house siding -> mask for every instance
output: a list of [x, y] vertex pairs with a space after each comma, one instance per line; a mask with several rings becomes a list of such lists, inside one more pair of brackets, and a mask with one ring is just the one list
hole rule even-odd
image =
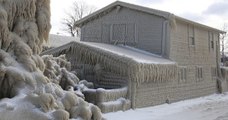
[[[182, 84], [186, 87], [181, 87], [181, 85], [177, 85], [178, 89], [180, 89], [180, 91], [185, 91], [186, 93], [187, 94], [194, 93], [193, 97], [201, 96], [204, 95], [214, 93], [217, 91], [216, 87], [216, 81], [217, 80], [212, 77], [212, 68], [217, 68], [217, 63], [216, 54], [218, 55], [220, 53], [216, 53], [217, 49], [219, 52], [219, 46], [215, 45], [213, 50], [211, 50], [211, 47], [209, 41], [208, 32], [212, 32], [214, 36], [214, 40], [213, 38], [214, 43], [219, 43], [219, 33], [214, 32], [207, 29], [205, 29], [186, 23], [179, 21], [177, 21], [176, 25], [176, 29], [172, 29], [170, 35], [170, 59], [177, 62], [179, 66], [185, 66], [187, 69], [187, 80]], [[194, 27], [194, 33], [195, 45], [192, 45], [190, 40], [189, 39], [189, 26]], [[202, 68], [201, 73], [202, 79], [198, 77], [199, 68]], [[201, 91], [205, 89], [209, 90], [204, 92]]]
[[217, 89], [216, 85], [215, 87], [216, 81], [208, 81], [205, 83], [204, 81], [200, 82], [187, 82], [181, 83], [177, 81], [173, 80], [175, 81], [160, 83], [149, 83], [141, 84], [137, 87], [136, 98], [135, 105], [136, 108], [147, 107], [153, 105], [157, 105], [166, 103], [170, 103], [175, 102], [181, 100], [198, 97], [214, 93]]
[[[87, 23], [87, 24], [83, 25], [81, 29], [82, 31], [81, 39], [82, 41], [91, 42], [99, 42], [111, 44], [115, 44], [117, 43], [124, 44], [138, 48], [153, 53], [158, 54], [162, 54], [162, 47], [163, 31], [163, 24], [165, 20], [164, 18], [158, 16], [145, 13], [130, 9], [128, 9], [123, 7], [118, 11], [115, 9], [103, 16]], [[117, 29], [122, 34], [118, 36], [118, 39], [122, 39], [121, 40], [117, 42], [114, 40], [115, 36], [113, 33]], [[122, 29], [120, 28], [115, 28], [116, 25], [123, 25]], [[123, 38], [126, 41], [122, 41]]]
[[[170, 103], [181, 100], [203, 96], [215, 93], [218, 91], [217, 84], [217, 79], [213, 76], [214, 68], [219, 69], [217, 66], [217, 62], [219, 62], [216, 58], [216, 54], [219, 55], [219, 53], [215, 53], [220, 50], [218, 45], [219, 41], [219, 33], [214, 32], [208, 29], [206, 29], [183, 22], [179, 21], [176, 21], [176, 28], [169, 28], [170, 32], [168, 35], [169, 42], [167, 42], [167, 49], [169, 49], [169, 59], [178, 62], [178, 79], [170, 80], [166, 82], [156, 82], [146, 83], [140, 84], [135, 86], [137, 90], [135, 93], [135, 98], [140, 98], [133, 101], [133, 108], [137, 108], [166, 103]], [[181, 78], [180, 73], [182, 68], [185, 68], [185, 72], [183, 79], [179, 79]], [[214, 46], [212, 49], [211, 41], [208, 35], [210, 33], [214, 34], [211, 36], [213, 37], [212, 41], [214, 42]], [[192, 35], [194, 38], [194, 42], [192, 43], [191, 39]]]
[[194, 26], [195, 40], [195, 45], [190, 45], [188, 37], [188, 26], [193, 26], [186, 23], [181, 22], [177, 22], [177, 24], [176, 29], [173, 29], [169, 32], [171, 32], [170, 39], [171, 39], [170, 50], [170, 59], [174, 60], [175, 61], [180, 65], [209, 65], [216, 66], [216, 50], [219, 46], [214, 45], [214, 49], [212, 50], [211, 46], [208, 45], [210, 45], [208, 36], [208, 32], [213, 32], [214, 40], [213, 38], [214, 43], [219, 42], [218, 38], [219, 34], [215, 32]]

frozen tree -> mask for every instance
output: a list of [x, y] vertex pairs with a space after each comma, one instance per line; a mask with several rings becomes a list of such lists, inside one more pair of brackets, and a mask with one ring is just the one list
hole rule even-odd
[[90, 14], [95, 11], [96, 8], [92, 6], [89, 5], [83, 1], [78, 1], [78, 0], [74, 2], [72, 7], [70, 11], [66, 13], [66, 18], [63, 19], [62, 24], [64, 25], [64, 29], [63, 30], [68, 33], [73, 37], [81, 35], [80, 34], [80, 30], [79, 28], [74, 26], [75, 22], [84, 17]]
[[[223, 66], [225, 63], [225, 53], [226, 41], [227, 33], [224, 33], [220, 35], [221, 45], [222, 58]], [[224, 24], [222, 29], [223, 31], [227, 31], [227, 26], [228, 25]]]
[[96, 120], [102, 120], [102, 115], [100, 109], [96, 106], [85, 101], [76, 94], [73, 90], [67, 88], [69, 87], [73, 87], [78, 84], [79, 80], [76, 75], [70, 72], [70, 64], [66, 59], [64, 55], [58, 57], [48, 56], [39, 56], [42, 50], [43, 43], [48, 40], [49, 32], [51, 28], [50, 19], [50, 0], [0, 0], [0, 120], [67, 120], [71, 119]]

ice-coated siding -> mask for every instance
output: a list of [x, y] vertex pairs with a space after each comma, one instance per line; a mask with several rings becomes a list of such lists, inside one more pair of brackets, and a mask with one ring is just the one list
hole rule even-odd
[[99, 42], [113, 44], [124, 44], [138, 48], [157, 54], [161, 54], [162, 52], [162, 44], [163, 37], [163, 24], [165, 20], [164, 18], [154, 15], [130, 9], [124, 8], [126, 7], [122, 7], [119, 9], [114, 9], [112, 10], [108, 13], [107, 14], [95, 19], [82, 26], [81, 30], [82, 32], [81, 39], [82, 41], [93, 42]]
[[198, 97], [214, 93], [217, 89], [216, 84], [215, 86], [216, 81], [200, 82], [187, 82], [189, 83], [182, 82], [175, 80], [173, 80], [173, 81], [161, 83], [146, 83], [138, 85], [136, 93], [136, 97], [135, 106], [137, 108], [151, 106], [167, 103], [170, 103], [175, 102], [181, 100]]
[[[214, 86], [216, 86], [216, 79], [214, 79], [213, 74], [213, 70], [217, 68], [217, 62], [216, 56], [219, 55], [219, 34], [213, 31], [211, 31], [207, 29], [203, 29], [203, 28], [179, 21], [177, 21], [176, 28], [176, 29], [171, 30], [170, 41], [170, 59], [177, 62], [179, 66], [184, 66], [186, 69], [186, 79], [183, 83], [190, 87], [191, 88], [185, 92], [189, 93], [193, 91], [191, 91], [193, 87], [197, 87], [193, 90], [195, 91], [195, 96], [199, 96], [204, 94], [205, 93], [201, 93], [202, 89], [208, 89], [209, 93], [214, 93], [216, 90]], [[191, 33], [192, 27], [193, 29], [194, 45], [192, 42]], [[209, 36], [212, 32], [213, 39], [210, 40]], [[202, 72], [201, 74], [200, 72], [200, 68]], [[184, 88], [185, 89], [188, 87]]]
[[[171, 29], [170, 42], [171, 40], [170, 58], [175, 61], [179, 63], [179, 65], [203, 65], [208, 66], [208, 65], [212, 66], [216, 66], [216, 49], [220, 49], [218, 48], [219, 46], [217, 45], [216, 47], [216, 42], [218, 45], [218, 39], [219, 34], [215, 32], [208, 30], [195, 26], [194, 27], [194, 35], [195, 45], [192, 45], [188, 34], [189, 34], [189, 30], [190, 26], [194, 26], [193, 25], [181, 22], [177, 22], [176, 29]], [[213, 33], [213, 42], [214, 46], [212, 49], [211, 42], [209, 42], [209, 33]]]
[[170, 50], [169, 55], [170, 59], [178, 63], [178, 79], [170, 80], [166, 82], [153, 82], [140, 84], [136, 85], [135, 98], [140, 98], [135, 100], [133, 103], [133, 107], [144, 107], [154, 105], [186, 99], [202, 96], [214, 93], [218, 91], [216, 78], [217, 74], [217, 62], [220, 62], [216, 58], [217, 55], [219, 55], [219, 34], [216, 32], [196, 26], [183, 22], [176, 20], [176, 27], [170, 29], [170, 47], [169, 45]]

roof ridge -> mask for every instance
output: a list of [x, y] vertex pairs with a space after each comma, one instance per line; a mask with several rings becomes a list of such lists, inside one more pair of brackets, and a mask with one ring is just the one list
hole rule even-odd
[[[213, 30], [214, 31], [216, 31], [220, 33], [225, 33], [225, 32], [220, 30], [203, 24], [190, 20], [187, 19], [179, 16], [175, 15], [174, 14], [169, 12], [156, 9], [155, 9], [148, 7], [138, 5], [121, 1], [118, 0], [110, 4], [105, 7], [104, 7], [93, 13], [79, 20], [75, 23], [75, 27], [76, 26], [80, 27], [81, 26], [85, 23], [90, 21], [91, 20], [95, 19], [97, 16], [98, 15], [102, 14], [103, 12], [112, 8], [119, 5], [125, 7], [136, 10], [144, 12], [151, 14], [157, 15], [158, 16], [163, 17], [168, 20], [175, 19], [186, 22], [187, 23], [195, 25], [199, 25], [201, 27]], [[174, 17], [171, 17], [172, 16]]]
[[147, 7], [134, 4], [121, 1], [116, 1], [110, 4], [105, 7], [102, 8], [87, 16], [86, 16], [83, 18], [77, 21], [76, 20], [75, 26], [80, 26], [84, 23], [88, 21], [94, 17], [92, 16], [96, 16], [107, 10], [109, 10], [109, 9], [119, 5], [123, 7], [125, 7], [136, 10], [144, 12], [151, 14], [153, 14], [157, 16], [163, 17], [167, 19], [168, 19], [171, 13], [164, 11], [159, 10]]

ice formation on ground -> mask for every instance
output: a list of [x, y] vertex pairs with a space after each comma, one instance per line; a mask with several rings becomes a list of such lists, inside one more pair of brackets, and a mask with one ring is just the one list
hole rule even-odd
[[71, 119], [98, 120], [102, 119], [100, 109], [94, 105], [86, 102], [81, 98], [76, 95], [74, 91], [66, 91], [69, 86], [75, 86], [79, 81], [77, 77], [73, 73], [69, 72], [70, 68], [70, 63], [66, 62], [65, 56], [62, 56], [55, 58], [51, 56], [46, 56], [40, 57], [39, 55], [42, 50], [42, 43], [48, 39], [49, 32], [51, 27], [50, 22], [50, 0], [0, 0], [0, 74], [0, 120], [66, 120]]

